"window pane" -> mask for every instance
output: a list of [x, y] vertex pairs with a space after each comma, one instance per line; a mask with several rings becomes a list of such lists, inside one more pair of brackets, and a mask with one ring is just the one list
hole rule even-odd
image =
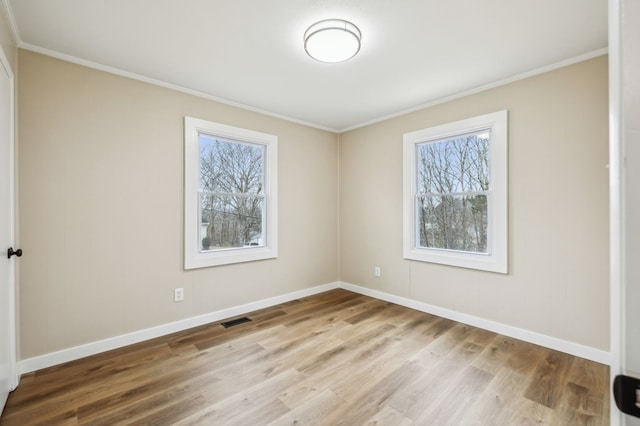
[[417, 246], [424, 248], [433, 248], [464, 251], [479, 253], [487, 253], [487, 234], [488, 220], [487, 195], [447, 195], [443, 196], [416, 196], [416, 216], [418, 220], [417, 239]]
[[226, 141], [207, 134], [199, 134], [200, 154], [200, 191], [233, 194], [263, 194], [264, 184], [264, 158], [266, 147], [263, 145]]
[[200, 193], [200, 233], [201, 251], [216, 250], [253, 246], [264, 246], [263, 218], [264, 206], [264, 196], [222, 196]]
[[434, 142], [416, 144], [417, 154], [417, 187], [418, 193], [425, 193], [440, 194], [470, 192], [481, 192], [489, 190], [489, 172], [488, 167], [490, 131], [487, 130], [454, 137]]

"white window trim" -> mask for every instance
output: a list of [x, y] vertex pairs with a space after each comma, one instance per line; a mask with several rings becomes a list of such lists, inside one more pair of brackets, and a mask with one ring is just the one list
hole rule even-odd
[[[505, 110], [403, 134], [403, 257], [407, 259], [501, 273], [508, 273], [508, 203], [507, 199], [508, 183], [508, 153], [507, 149], [508, 129], [508, 114]], [[490, 173], [491, 201], [488, 216], [488, 254], [476, 253], [417, 247], [416, 240], [415, 194], [416, 190], [416, 144], [442, 139], [487, 128], [491, 128], [490, 155]]]
[[[185, 165], [184, 198], [184, 268], [189, 269], [269, 259], [278, 257], [277, 200], [277, 136], [200, 119], [185, 116], [184, 121]], [[266, 225], [264, 229], [265, 235], [265, 245], [257, 247], [234, 248], [226, 250], [200, 251], [199, 232], [199, 206], [198, 195], [200, 163], [199, 133], [205, 133], [224, 138], [266, 146], [264, 194], [265, 194], [265, 207]]]

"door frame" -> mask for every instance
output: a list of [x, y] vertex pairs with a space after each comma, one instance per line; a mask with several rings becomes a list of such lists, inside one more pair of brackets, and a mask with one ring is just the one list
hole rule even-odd
[[[625, 266], [625, 218], [624, 143], [621, 131], [622, 104], [621, 89], [622, 85], [621, 42], [621, 0], [608, 0], [608, 37], [609, 91], [609, 193], [610, 293], [610, 385], [617, 374], [621, 374], [625, 363], [624, 320], [625, 313], [624, 296], [624, 286], [626, 281]], [[610, 392], [610, 426], [617, 426], [625, 423], [622, 413], [618, 410], [613, 397], [613, 392]]]
[[[16, 181], [15, 176], [15, 159], [16, 161], [15, 149], [15, 77], [10, 64], [5, 53], [4, 48], [0, 45], [0, 66], [8, 77], [10, 85], [9, 125], [9, 155], [10, 157], [8, 175], [9, 187], [9, 236], [10, 242], [14, 247], [15, 243], [15, 219], [16, 197], [15, 185]], [[17, 343], [16, 302], [16, 261], [11, 261], [8, 266], [9, 270], [9, 313], [9, 364], [10, 386], [11, 390], [15, 389], [19, 382], [19, 376], [17, 368]]]

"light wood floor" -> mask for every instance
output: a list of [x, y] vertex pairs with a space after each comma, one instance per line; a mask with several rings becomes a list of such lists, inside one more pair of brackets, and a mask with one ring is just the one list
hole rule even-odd
[[253, 321], [226, 329], [219, 324], [211, 324], [28, 374], [9, 398], [0, 425], [114, 424], [247, 425], [525, 425], [529, 424], [578, 425], [608, 425], [608, 370], [606, 366], [462, 324], [342, 290], [335, 290], [248, 314]]

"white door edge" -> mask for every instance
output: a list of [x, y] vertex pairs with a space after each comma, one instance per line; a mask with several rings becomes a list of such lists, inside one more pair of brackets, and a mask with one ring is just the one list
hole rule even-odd
[[[621, 65], [620, 0], [608, 0], [608, 10], [609, 78], [609, 175], [610, 251], [610, 352], [611, 356], [610, 371], [610, 385], [615, 376], [622, 373], [624, 362], [623, 316], [625, 311], [623, 294], [624, 288], [624, 261], [625, 257], [624, 224], [625, 211], [624, 206], [624, 183], [623, 142], [621, 138], [621, 81], [622, 69]], [[610, 392], [610, 426], [618, 426], [623, 424], [624, 420], [614, 401], [612, 392]]]
[[[0, 65], [2, 65], [2, 70], [7, 76], [10, 82], [10, 144], [9, 148], [10, 158], [8, 175], [9, 183], [9, 196], [10, 200], [9, 211], [9, 236], [12, 246], [15, 242], [15, 134], [15, 78], [9, 62], [2, 46], [0, 46]], [[16, 261], [9, 262], [9, 354], [10, 384], [12, 390], [16, 388], [19, 382], [19, 377], [17, 369], [16, 326], [16, 278], [15, 269]]]

